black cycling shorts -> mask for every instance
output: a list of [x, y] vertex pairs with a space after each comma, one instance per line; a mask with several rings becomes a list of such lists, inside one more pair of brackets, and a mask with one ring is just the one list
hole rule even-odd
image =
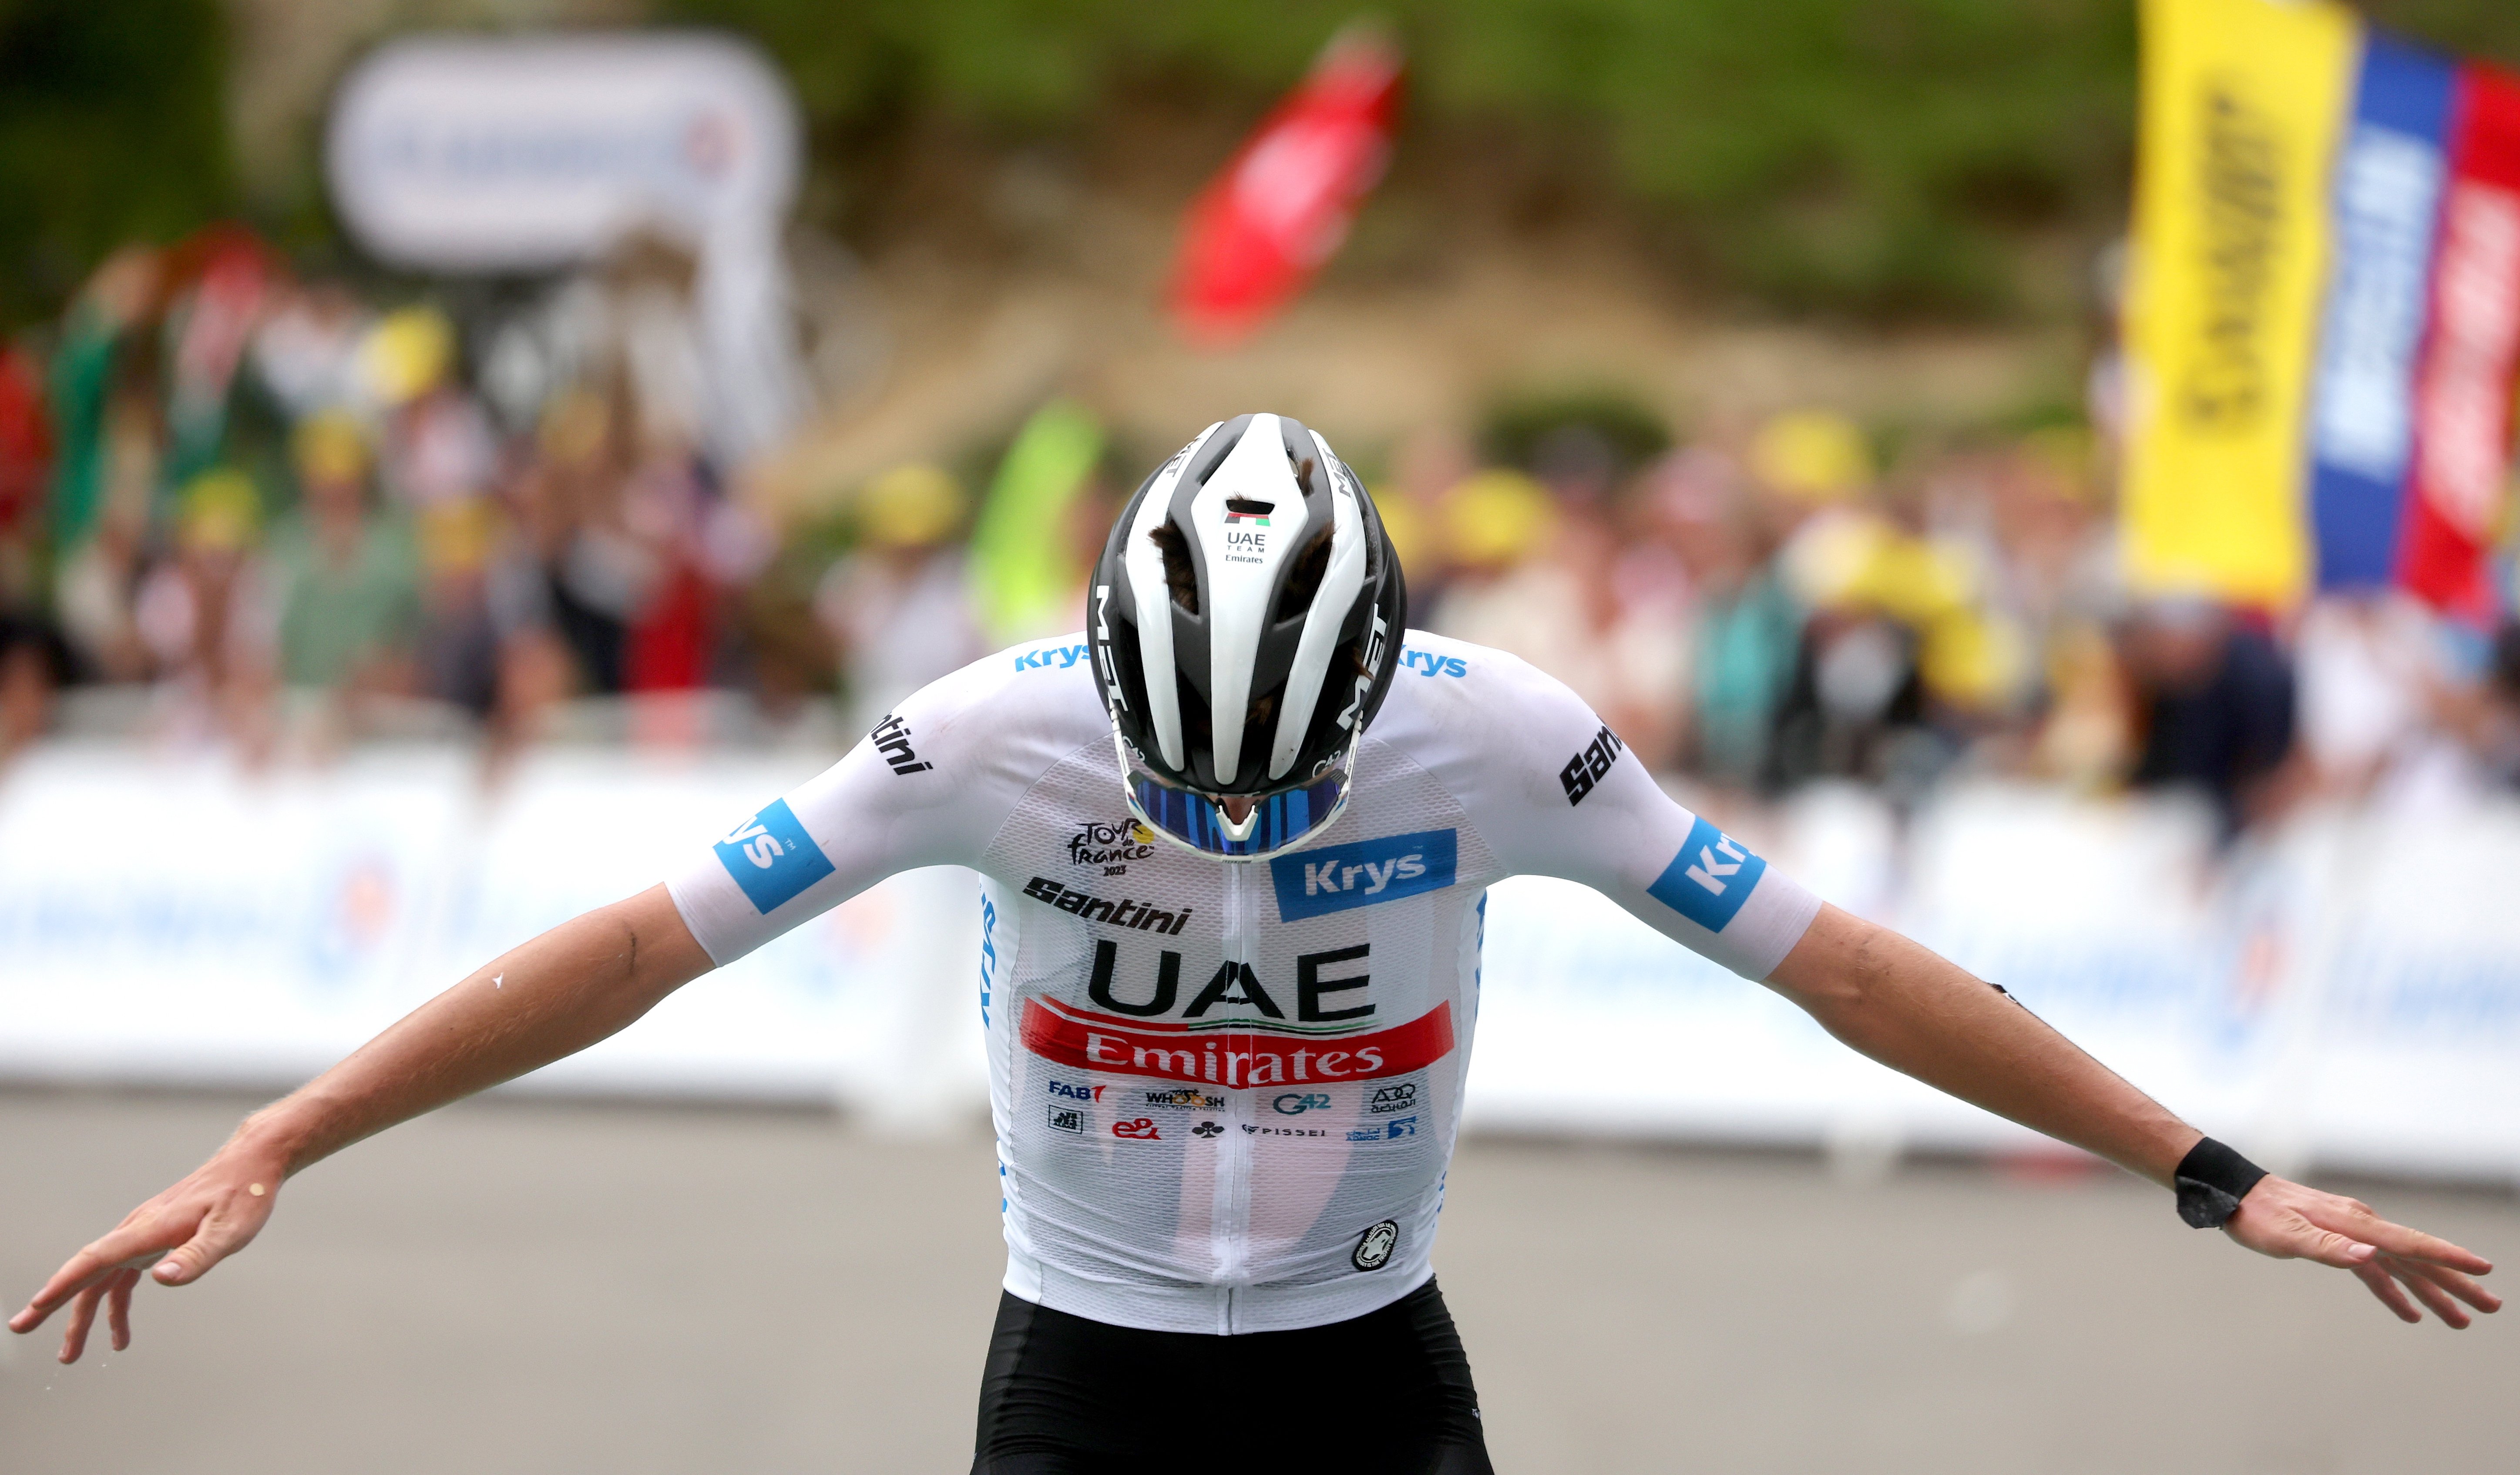
[[1233, 1475], [1294, 1471], [1366, 1475], [1491, 1475], [1468, 1362], [1439, 1290], [1432, 1281], [1398, 1302], [1358, 1319], [1308, 1328], [1226, 1336], [1124, 1328], [1044, 1308], [1007, 1293], [1002, 1297], [981, 1388], [973, 1475]]

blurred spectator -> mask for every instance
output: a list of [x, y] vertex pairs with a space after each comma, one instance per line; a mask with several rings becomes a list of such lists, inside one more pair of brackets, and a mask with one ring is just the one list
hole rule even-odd
[[69, 678], [68, 655], [57, 634], [34, 617], [0, 611], [0, 764], [49, 730], [57, 692]]
[[504, 530], [495, 506], [487, 496], [449, 499], [421, 510], [416, 524], [421, 578], [413, 650], [419, 693], [455, 705], [477, 719], [490, 719], [497, 709], [503, 633], [490, 597], [493, 563]]
[[706, 493], [689, 461], [668, 451], [645, 455], [620, 481], [616, 496], [621, 528], [644, 552], [650, 571], [645, 594], [630, 606], [623, 636], [622, 690], [635, 693], [685, 691], [705, 684], [711, 655], [711, 601], [698, 560], [698, 534]]
[[171, 286], [164, 329], [167, 347], [164, 476], [169, 485], [183, 484], [221, 462], [227, 441], [231, 388], [278, 271], [258, 240], [240, 227], [212, 225], [167, 251], [164, 275]]
[[2487, 670], [2476, 698], [2465, 714], [2465, 729], [2472, 748], [2488, 776], [2507, 788], [2520, 788], [2520, 621], [2506, 620], [2493, 638]]
[[1444, 555], [1452, 576], [1428, 613], [1429, 626], [1442, 634], [1504, 649], [1560, 675], [1571, 651], [1583, 640], [1574, 615], [1580, 597], [1562, 571], [1541, 560], [1558, 534], [1558, 511], [1544, 486], [1520, 471], [1494, 468], [1474, 474], [1450, 491], [1442, 506]]
[[259, 495], [250, 480], [238, 471], [220, 469], [196, 477], [176, 497], [174, 555], [150, 569], [134, 601], [134, 624], [160, 679], [160, 717], [170, 735], [185, 741], [235, 740], [248, 754], [263, 752], [268, 740], [276, 602], [266, 566], [255, 555], [260, 519]]
[[857, 547], [830, 566], [817, 589], [813, 607], [839, 655], [850, 731], [870, 731], [906, 695], [983, 655], [987, 648], [973, 616], [963, 553], [951, 540], [967, 516], [967, 498], [948, 472], [917, 462], [882, 473], [859, 493], [856, 503]]
[[1429, 425], [1405, 436], [1393, 459], [1389, 483], [1372, 489], [1378, 512], [1401, 561], [1409, 602], [1403, 628], [1427, 628], [1451, 573], [1443, 539], [1441, 503], [1445, 494], [1464, 480], [1477, 467], [1467, 440], [1451, 427]]
[[1651, 513], [1690, 582], [1695, 604], [1695, 629], [1687, 659], [1688, 693], [1687, 720], [1693, 728], [1693, 766], [1705, 781], [1744, 792], [1756, 786], [1766, 766], [1776, 718], [1794, 671], [1803, 614], [1773, 563], [1774, 542], [1749, 500], [1749, 489], [1735, 462], [1719, 452], [1701, 448], [1680, 453], [1657, 471]]
[[41, 572], [49, 562], [39, 542], [51, 450], [50, 428], [46, 422], [40, 369], [33, 355], [18, 345], [0, 346], [0, 612], [30, 610], [40, 603]]
[[2393, 590], [2329, 596], [2315, 600], [2298, 623], [2293, 640], [2299, 689], [2299, 736], [2309, 785], [2321, 796], [2397, 808], [2427, 806], [2438, 810], [2472, 799], [2487, 780], [2474, 744], [2482, 744], [2468, 680], [2454, 666], [2444, 621], [2411, 598]]
[[605, 693], [623, 690], [627, 627], [652, 592], [661, 571], [652, 554], [621, 525], [618, 494], [626, 436], [610, 407], [595, 394], [577, 389], [560, 396], [548, 410], [535, 443], [538, 454], [518, 482], [518, 511], [540, 570], [538, 597], [548, 608], [545, 617], [569, 648], [582, 689]]
[[366, 405], [369, 397], [359, 374], [358, 353], [371, 322], [365, 309], [347, 290], [337, 282], [280, 286], [275, 290], [270, 310], [254, 335], [248, 361], [283, 411], [292, 420], [327, 410], [357, 409]]
[[[21, 348], [0, 357], [0, 745], [39, 731], [64, 681], [154, 682], [169, 727], [258, 746], [278, 686], [316, 693], [356, 730], [406, 694], [469, 715], [503, 750], [569, 697], [739, 687], [775, 731], [824, 741], [814, 712], [839, 709], [862, 731], [910, 691], [1005, 642], [1073, 630], [1111, 511], [1096, 414], [1063, 398], [1040, 406], [1017, 429], [977, 508], [936, 463], [902, 464], [863, 486], [842, 528], [773, 532], [730, 487], [751, 472], [711, 461], [690, 252], [645, 237], [532, 295], [468, 294], [466, 313], [366, 300], [338, 281], [296, 282], [253, 236], [226, 227], [111, 256], [80, 290], [40, 364]], [[2281, 637], [2206, 604], [2167, 602], [2125, 615], [2095, 436], [2071, 426], [1906, 456], [1886, 479], [1864, 428], [1839, 412], [1808, 406], [1673, 453], [1651, 413], [1606, 397], [1502, 410], [1484, 428], [1485, 462], [1458, 426], [1428, 425], [1400, 437], [1375, 499], [1410, 577], [1410, 623], [1507, 649], [1565, 680], [1656, 770], [1678, 767], [1741, 797], [1825, 778], [1871, 784], [1904, 807], [1954, 767], [2033, 774], [2092, 792], [2119, 782], [2202, 787], [2230, 833], [2298, 788], [2353, 803], [2437, 802], [2520, 776], [2520, 636], [2505, 632], [2492, 673], [2430, 611], [2393, 596], [2318, 599]], [[697, 735], [711, 703], [640, 700], [626, 708], [634, 738]]]
[[363, 432], [345, 411], [322, 411], [300, 423], [293, 440], [301, 507], [275, 526], [269, 555], [279, 594], [278, 657], [280, 679], [290, 687], [398, 693], [412, 690], [411, 655], [420, 615], [416, 557], [407, 516], [374, 510], [367, 489], [370, 459]]
[[133, 379], [131, 359], [147, 354], [146, 336], [133, 333], [153, 311], [159, 287], [158, 255], [137, 245], [112, 253], [93, 273], [66, 314], [48, 375], [56, 458], [48, 515], [56, 547], [67, 552], [86, 541], [102, 521], [117, 443], [112, 423], [118, 369], [123, 380]]
[[2294, 745], [2295, 687], [2292, 670], [2269, 634], [2236, 620], [2228, 610], [2201, 600], [2162, 599], [2143, 604], [2127, 623], [2121, 642], [2142, 736], [2131, 782], [2137, 786], [2198, 789], [2212, 802], [2226, 841], [2275, 804], [2277, 778]]

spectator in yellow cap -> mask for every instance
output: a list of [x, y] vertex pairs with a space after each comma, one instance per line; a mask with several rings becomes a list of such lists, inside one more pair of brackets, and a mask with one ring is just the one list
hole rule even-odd
[[851, 508], [858, 546], [827, 570], [815, 592], [814, 610], [838, 652], [846, 710], [853, 730], [870, 730], [899, 699], [986, 653], [966, 579], [966, 559], [956, 537], [967, 524], [970, 500], [950, 473], [927, 462], [895, 466], [860, 489]]
[[292, 437], [292, 457], [300, 487], [300, 507], [274, 529], [272, 554], [279, 595], [278, 662], [280, 678], [293, 688], [400, 690], [407, 685], [406, 654], [418, 615], [417, 567], [410, 532], [400, 520], [374, 514], [368, 494], [370, 445], [356, 421], [338, 411], [308, 416]]
[[1874, 475], [1871, 450], [1862, 429], [1845, 416], [1825, 410], [1807, 409], [1781, 413], [1771, 418], [1757, 430], [1749, 449], [1748, 468], [1764, 486], [1801, 504], [1816, 505], [1846, 501], [1864, 491]]
[[175, 557], [158, 565], [141, 584], [135, 603], [134, 623], [172, 699], [164, 714], [179, 733], [202, 737], [224, 730], [250, 738], [259, 731], [249, 720], [263, 691], [268, 644], [266, 585], [254, 553], [261, 522], [260, 496], [251, 479], [239, 470], [219, 467], [196, 476], [176, 493], [174, 529]]

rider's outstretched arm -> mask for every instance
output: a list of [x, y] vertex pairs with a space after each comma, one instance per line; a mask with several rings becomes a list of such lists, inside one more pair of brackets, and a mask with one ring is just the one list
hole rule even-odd
[[127, 1347], [129, 1296], [146, 1269], [162, 1284], [187, 1284], [251, 1240], [268, 1218], [281, 1184], [293, 1173], [367, 1136], [590, 1047], [633, 1022], [675, 989], [712, 966], [662, 885], [572, 919], [503, 955], [417, 1009], [298, 1091], [251, 1114], [206, 1164], [133, 1211], [118, 1227], [72, 1257], [9, 1323], [12, 1332], [28, 1333], [66, 1303], [72, 1307], [60, 1355], [65, 1363], [78, 1358], [100, 1303], [107, 1308], [114, 1349]]
[[[2165, 1186], [2203, 1136], [2002, 993], [1909, 938], [1826, 905], [1766, 982], [1809, 1012], [1835, 1037], [1872, 1058], [1992, 1112], [2093, 1152]], [[2382, 1220], [2364, 1204], [2269, 1175], [2248, 1191], [2224, 1229], [2238, 1242], [2271, 1257], [2307, 1259], [2351, 1271], [2403, 1320], [2420, 1320], [2416, 1300], [2453, 1328], [2470, 1324], [2460, 1302], [2486, 1313], [2498, 1309], [2500, 1300], [2471, 1277], [2491, 1271], [2488, 1261], [2440, 1238]]]
[[1677, 943], [1785, 995], [1854, 1049], [1942, 1091], [2104, 1157], [2167, 1186], [2183, 1177], [2182, 1206], [2261, 1254], [2305, 1258], [2351, 1271], [2396, 1315], [2420, 1320], [2419, 1303], [2452, 1327], [2468, 1325], [2467, 1307], [2491, 1312], [2500, 1302], [2472, 1278], [2491, 1270], [2487, 1261], [2444, 1240], [2381, 1220], [2362, 1204], [2255, 1171], [2099, 1063], [1998, 990], [1912, 941], [1822, 902], [1716, 825], [1679, 805], [1573, 692], [1512, 656], [1460, 646], [1461, 678], [1418, 688], [1414, 719], [1483, 735], [1452, 756], [1422, 734], [1414, 738], [1508, 872], [1552, 875], [1591, 885]]

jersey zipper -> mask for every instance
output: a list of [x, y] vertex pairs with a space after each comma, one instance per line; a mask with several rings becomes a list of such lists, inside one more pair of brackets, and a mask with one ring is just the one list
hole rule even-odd
[[[1220, 1311], [1220, 1333], [1237, 1332], [1238, 1291], [1249, 1269], [1249, 1233], [1253, 1142], [1250, 1092], [1237, 1091], [1228, 1094], [1228, 1126], [1218, 1157], [1214, 1208], [1214, 1247], [1218, 1277], [1227, 1290]], [[1252, 961], [1246, 864], [1227, 864], [1222, 923], [1222, 961], [1232, 962]]]

